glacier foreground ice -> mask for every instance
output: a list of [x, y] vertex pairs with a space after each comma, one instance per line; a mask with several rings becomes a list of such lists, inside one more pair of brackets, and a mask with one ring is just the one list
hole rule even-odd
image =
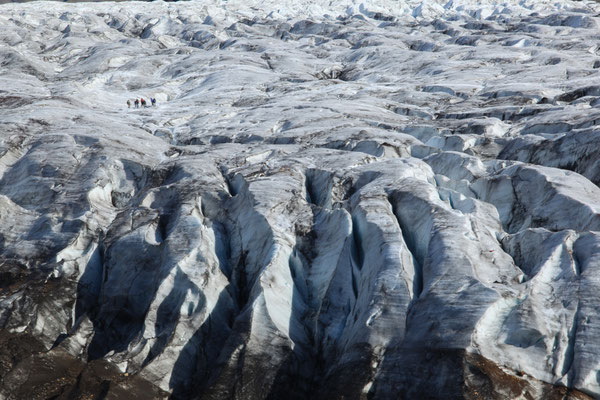
[[[593, 398], [600, 396], [600, 176], [598, 160], [600, 105], [598, 28], [600, 5], [592, 2], [439, 2], [242, 2], [217, 0], [185, 3], [7, 4], [0, 7], [0, 398], [158, 398], [191, 399]], [[126, 101], [157, 98], [157, 107], [127, 108]]]

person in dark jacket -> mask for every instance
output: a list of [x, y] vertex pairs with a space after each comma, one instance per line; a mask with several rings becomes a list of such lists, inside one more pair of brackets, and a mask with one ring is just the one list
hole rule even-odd
[[140, 107], [139, 106], [139, 100], [136, 98], [134, 102], [135, 109], [136, 108]]

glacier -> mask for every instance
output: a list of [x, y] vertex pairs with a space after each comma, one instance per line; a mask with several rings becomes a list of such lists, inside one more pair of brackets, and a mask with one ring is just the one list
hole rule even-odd
[[[362, 1], [248, 1], [204, 0], [193, 2], [22, 3], [0, 6], [0, 398], [347, 399], [587, 399], [600, 397], [600, 162], [600, 88], [599, 3], [588, 1]], [[128, 108], [126, 101], [157, 98], [156, 107]]]

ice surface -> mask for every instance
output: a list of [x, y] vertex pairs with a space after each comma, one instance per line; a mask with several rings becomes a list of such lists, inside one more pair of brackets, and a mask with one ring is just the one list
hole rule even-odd
[[[110, 378], [110, 393], [138, 388], [141, 377], [174, 398], [237, 399], [322, 398], [549, 398], [567, 393], [575, 398], [600, 397], [599, 286], [600, 176], [598, 160], [599, 49], [597, 39], [600, 6], [595, 2], [513, 1], [215, 1], [73, 4], [40, 2], [0, 5], [0, 343], [6, 349], [0, 360], [0, 398], [29, 398], [80, 393], [79, 380], [58, 385], [19, 377], [35, 359], [77, 360], [77, 368], [109, 364], [120, 378]], [[126, 100], [157, 98], [156, 107], [127, 108]]]

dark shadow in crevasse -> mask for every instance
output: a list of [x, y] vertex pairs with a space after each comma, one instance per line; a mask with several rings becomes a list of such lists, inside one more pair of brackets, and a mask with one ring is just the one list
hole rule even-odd
[[129, 343], [143, 334], [145, 318], [149, 308], [161, 283], [170, 272], [170, 268], [160, 268], [161, 260], [162, 246], [149, 246], [144, 242], [139, 240], [139, 236], [133, 233], [119, 239], [110, 246], [105, 253], [99, 301], [90, 318], [94, 325], [94, 335], [88, 349], [88, 361], [100, 358], [112, 351], [116, 353], [127, 350]]
[[203, 390], [209, 380], [220, 353], [231, 332], [234, 310], [230, 283], [220, 294], [216, 304], [200, 327], [187, 342], [181, 351], [173, 367], [169, 385], [172, 391], [172, 399], [187, 399], [192, 398], [193, 394]]
[[180, 316], [180, 311], [188, 291], [191, 291], [194, 295], [198, 295], [199, 299], [197, 306], [191, 303], [188, 306], [188, 316], [192, 314], [195, 309], [201, 309], [205, 307], [206, 303], [206, 299], [197, 286], [191, 282], [185, 274], [184, 275], [178, 267], [174, 280], [173, 288], [167, 297], [162, 301], [157, 310], [155, 326], [155, 334], [156, 340], [152, 346], [142, 365], [143, 368], [162, 352], [171, 339], [175, 332], [175, 328]]

